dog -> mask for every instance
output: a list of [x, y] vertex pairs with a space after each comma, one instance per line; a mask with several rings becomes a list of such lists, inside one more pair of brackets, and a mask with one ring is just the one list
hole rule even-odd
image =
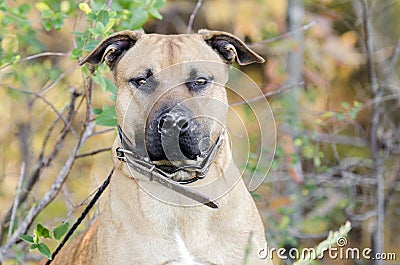
[[[271, 260], [261, 260], [258, 256], [258, 250], [266, 245], [265, 233], [262, 221], [254, 202], [233, 162], [229, 137], [224, 127], [228, 103], [224, 85], [228, 79], [228, 70], [235, 61], [239, 64], [262, 63], [264, 59], [248, 48], [240, 39], [226, 32], [202, 30], [195, 34], [163, 35], [126, 30], [112, 35], [103, 40], [80, 64], [98, 65], [104, 62], [110, 67], [117, 88], [116, 111], [120, 132], [113, 146], [113, 156], [115, 167], [104, 209], [98, 219], [87, 231], [76, 238], [64, 248], [51, 264], [68, 265], [121, 265], [146, 264], [163, 265], [184, 264], [188, 265], [201, 264], [272, 264]], [[143, 159], [143, 163], [151, 166], [150, 172], [155, 169], [168, 179], [167, 183], [154, 181], [151, 177], [132, 167], [124, 158], [133, 152]], [[178, 192], [172, 187], [182, 187], [210, 200], [204, 203], [190, 195]]]

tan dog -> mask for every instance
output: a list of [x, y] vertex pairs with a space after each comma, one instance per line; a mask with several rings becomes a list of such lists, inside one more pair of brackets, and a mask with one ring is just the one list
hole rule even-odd
[[[232, 162], [228, 134], [223, 130], [227, 109], [227, 99], [224, 85], [228, 79], [228, 68], [235, 61], [242, 65], [264, 61], [236, 37], [224, 32], [201, 30], [198, 34], [178, 35], [145, 34], [141, 31], [125, 31], [114, 34], [101, 42], [81, 63], [100, 64], [105, 61], [113, 72], [115, 82], [118, 88], [116, 104], [116, 114], [124, 136], [129, 140], [135, 152], [166, 172], [177, 172], [171, 179], [215, 199], [219, 205], [219, 210], [196, 204], [193, 200], [168, 189], [133, 170], [126, 162], [118, 160], [114, 151], [113, 155], [116, 168], [110, 184], [108, 198], [99, 220], [86, 232], [67, 245], [51, 264], [68, 265], [89, 264], [93, 265], [174, 264], [273, 264], [268, 260], [258, 259], [258, 250], [266, 245], [263, 225], [255, 204], [241, 179], [240, 173]], [[205, 175], [200, 177], [196, 171], [178, 170], [181, 165], [199, 163], [221, 134], [224, 139]], [[116, 139], [113, 150], [121, 146], [121, 139]]]

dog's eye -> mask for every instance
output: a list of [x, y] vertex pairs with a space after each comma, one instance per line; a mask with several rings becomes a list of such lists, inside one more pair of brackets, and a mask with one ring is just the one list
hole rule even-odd
[[187, 83], [187, 87], [192, 90], [198, 90], [203, 88], [207, 86], [210, 80], [204, 77], [200, 77], [193, 81]]
[[147, 80], [144, 78], [134, 78], [136, 79], [132, 79], [128, 81], [137, 88], [139, 88], [139, 87], [147, 85]]
[[202, 86], [208, 83], [208, 80], [206, 78], [200, 77], [202, 78], [198, 78], [195, 82], [195, 85], [198, 86]]

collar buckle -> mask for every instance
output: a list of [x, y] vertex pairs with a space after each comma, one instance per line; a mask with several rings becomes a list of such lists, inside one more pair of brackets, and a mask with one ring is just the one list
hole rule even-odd
[[119, 161], [126, 162], [127, 160], [124, 153], [123, 149], [121, 147], [117, 147], [116, 150], [116, 156]]

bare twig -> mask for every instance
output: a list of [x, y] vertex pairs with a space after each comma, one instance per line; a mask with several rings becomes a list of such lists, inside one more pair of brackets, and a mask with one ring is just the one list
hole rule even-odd
[[[69, 131], [65, 124], [64, 128], [58, 137], [55, 143], [53, 148], [48, 156], [44, 159], [44, 151], [47, 139], [44, 140], [42, 150], [39, 156], [38, 162], [30, 177], [28, 179], [20, 195], [19, 200], [20, 205], [25, 202], [28, 196], [42, 174], [45, 170], [55, 158], [64, 145], [64, 142]], [[67, 116], [68, 124], [70, 124], [73, 119], [76, 112], [74, 107], [78, 94], [74, 93], [71, 93], [70, 111]], [[7, 212], [2, 221], [1, 225], [0, 238], [0, 242], [2, 241], [6, 224], [9, 222], [11, 216], [12, 208], [10, 208]], [[53, 129], [53, 125], [48, 129], [48, 135]]]
[[66, 76], [78, 68], [80, 67], [78, 66], [80, 65], [76, 64], [64, 72], [59, 75], [54, 81], [49, 84], [45, 86], [40, 90], [38, 94], [42, 96], [49, 90], [54, 86], [61, 80]]
[[400, 54], [400, 39], [399, 39], [396, 45], [392, 56], [386, 70], [386, 74], [385, 81], [387, 82], [390, 77], [396, 69], [396, 65], [397, 65]]
[[95, 155], [103, 152], [107, 152], [111, 150], [111, 148], [103, 148], [101, 149], [100, 149], [90, 152], [82, 154], [77, 155], [76, 158], [77, 159], [86, 157]]
[[[56, 56], [65, 57], [70, 55], [70, 53], [52, 52], [44, 52], [42, 53], [37, 54], [29, 56], [28, 56], [19, 60], [19, 62], [22, 62], [31, 60], [43, 57], [54, 56]], [[1, 70], [13, 64], [9, 63], [9, 64], [3, 65], [0, 69]]]
[[8, 233], [8, 238], [11, 238], [13, 228], [16, 214], [18, 208], [20, 192], [21, 192], [21, 189], [25, 174], [25, 162], [23, 162], [21, 167], [18, 185], [17, 186], [16, 194], [15, 195], [13, 204], [12, 209], [11, 215], [9, 228]]
[[64, 166], [61, 170], [55, 181], [52, 185], [50, 189], [38, 203], [30, 209], [27, 215], [23, 221], [22, 221], [17, 230], [13, 233], [12, 237], [8, 239], [6, 244], [1, 248], [1, 255], [5, 255], [11, 246], [17, 242], [19, 235], [26, 233], [33, 221], [40, 212], [55, 198], [66, 179], [75, 161], [76, 154], [80, 149], [82, 144], [93, 129], [95, 123], [89, 123], [83, 132], [81, 137], [78, 141], [66, 162]]
[[389, 186], [389, 189], [386, 196], [385, 201], [385, 210], [386, 212], [389, 205], [391, 199], [396, 190], [397, 187], [400, 182], [400, 167], [399, 167], [396, 173], [396, 175], [395, 177]]
[[74, 136], [76, 138], [78, 138], [78, 135], [70, 125], [69, 123], [61, 113], [57, 110], [55, 106], [46, 99], [42, 94], [38, 93], [28, 90], [16, 88], [5, 84], [0, 84], [0, 86], [4, 87], [7, 89], [23, 93], [32, 95], [42, 100], [45, 104], [49, 106], [52, 110], [64, 123]]
[[187, 28], [187, 32], [189, 35], [192, 31], [192, 28], [194, 20], [202, 4], [202, 0], [198, 0], [194, 9], [190, 16], [190, 17]]
[[351, 211], [350, 209], [346, 208], [345, 210], [346, 216], [348, 216], [351, 220], [352, 221], [357, 221], [359, 222], [364, 221], [373, 217], [376, 217], [376, 210], [371, 210], [366, 212], [362, 214], [356, 214], [352, 212]]
[[[383, 163], [378, 144], [378, 132], [379, 120], [381, 116], [381, 105], [375, 102], [372, 105], [371, 115], [370, 144], [371, 152], [374, 165], [373, 169], [377, 183], [376, 206], [376, 215], [375, 228], [372, 237], [373, 247], [374, 253], [382, 253], [384, 249], [384, 230], [385, 208], [384, 177], [382, 163]], [[379, 88], [374, 62], [374, 41], [372, 33], [372, 29], [370, 11], [366, 0], [360, 0], [362, 8], [362, 16], [364, 29], [367, 65], [369, 81], [371, 87], [371, 91], [374, 99], [378, 98], [379, 99], [382, 95], [383, 90]], [[374, 261], [376, 265], [383, 264], [381, 260]]]
[[106, 10], [107, 8], [109, 10], [111, 7], [113, 0], [107, 0], [106, 6]]
[[257, 42], [250, 44], [247, 45], [251, 48], [255, 48], [269, 43], [274, 42], [278, 40], [292, 37], [294, 35], [299, 32], [308, 30], [308, 29], [317, 24], [316, 20], [311, 22], [301, 27], [285, 33], [275, 37], [267, 39]]
[[91, 137], [102, 134], [110, 132], [114, 132], [117, 130], [114, 128], [109, 128], [111, 129], [107, 129], [100, 131], [92, 133], [90, 136]]
[[228, 105], [230, 106], [234, 106], [247, 104], [258, 101], [259, 100], [274, 96], [282, 93], [288, 89], [294, 88], [301, 87], [304, 85], [304, 82], [302, 82], [292, 85], [286, 85], [282, 86], [277, 89], [276, 90], [267, 92], [262, 95], [246, 100], [235, 102]]
[[[0, 261], [3, 261], [5, 255], [12, 245], [16, 243], [20, 234], [25, 234], [38, 214], [56, 197], [69, 174], [76, 160], [76, 156], [83, 144], [86, 140], [91, 134], [93, 130], [95, 125], [91, 118], [90, 106], [87, 106], [86, 111], [86, 118], [83, 129], [78, 140], [64, 165], [52, 185], [50, 189], [36, 205], [32, 206], [24, 219], [20, 224], [17, 230], [13, 233], [12, 237], [7, 239], [7, 241], [4, 246], [0, 248]], [[89, 81], [88, 86], [85, 90], [86, 94], [86, 98], [89, 100], [91, 96], [93, 82]]]

